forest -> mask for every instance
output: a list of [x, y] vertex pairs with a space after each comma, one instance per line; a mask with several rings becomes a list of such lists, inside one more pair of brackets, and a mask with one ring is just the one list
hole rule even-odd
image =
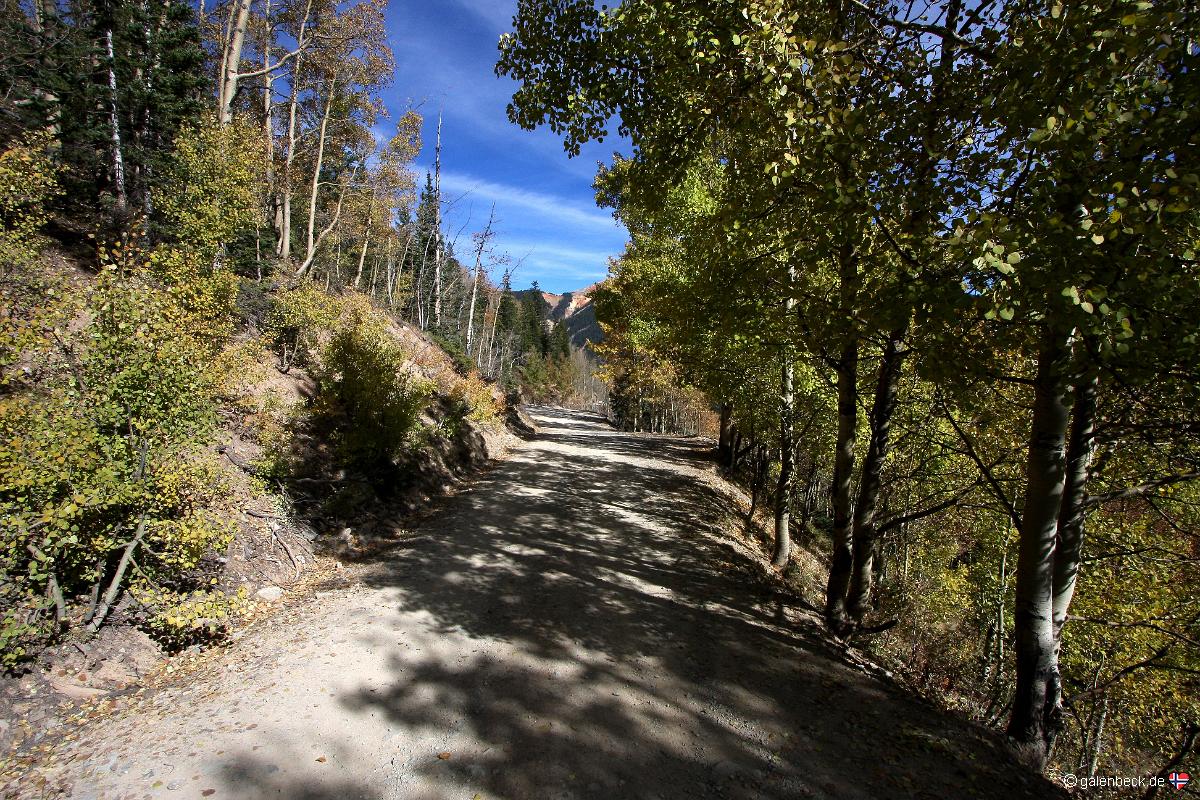
[[[1200, 721], [1200, 10], [1189, 0], [931, 0], [915, 4], [870, 0], [519, 0], [494, 71], [514, 85], [507, 122], [553, 133], [572, 157], [594, 142], [619, 142], [594, 177], [595, 200], [629, 232], [627, 246], [590, 294], [604, 339], [585, 353], [538, 288], [516, 290], [523, 266], [499, 246], [496, 208], [470, 233], [446, 222], [456, 198], [444, 186], [443, 118], [422, 104], [390, 108], [384, 91], [398, 79], [384, 0], [5, 0], [0, 18], [0, 672], [18, 676], [50, 645], [82, 641], [116, 622], [140, 629], [171, 653], [225, 639], [253, 599], [226, 579], [228, 555], [250, 521], [300, 520], [351, 535], [349, 521], [435, 473], [432, 465], [502, 429], [526, 402], [599, 409], [631, 436], [621, 458], [668, 433], [693, 444], [710, 428], [720, 473], [748, 489], [750, 522], [764, 518], [771, 572], [819, 611], [829, 640], [891, 666], [905, 688], [1000, 734], [1027, 766], [1048, 775], [1170, 775], [1193, 765]], [[270, 530], [267, 542], [299, 574], [305, 543]], [[600, 478], [571, 496], [581, 504], [605, 489]]]
[[605, 7], [587, 0], [522, 0], [512, 33], [503, 38], [497, 72], [518, 82], [508, 113], [514, 124], [558, 133], [568, 153], [618, 133], [632, 144], [596, 177], [597, 200], [624, 221], [632, 238], [596, 298], [617, 420], [630, 427], [698, 391], [720, 411], [719, 458], [773, 510], [773, 561], [784, 572], [808, 565], [829, 630], [898, 664], [915, 685], [990, 726], [1003, 728], [1028, 764], [1080, 775], [1170, 772], [1190, 758], [1200, 721], [1200, 587], [1197, 310], [1200, 306], [1200, 118], [1200, 14], [1190, 2], [935, 1], [929, 3], [631, 0]]
[[[45, 645], [77, 631], [97, 632], [113, 615], [142, 627], [170, 650], [222, 636], [247, 599], [222, 582], [241, 504], [257, 502], [259, 522], [293, 514], [303, 485], [357, 481], [365, 490], [328, 492], [310, 518], [389, 493], [439, 441], [453, 440], [469, 424], [498, 428], [508, 400], [565, 400], [590, 378], [591, 361], [570, 344], [539, 290], [513, 291], [514, 262], [495, 248], [496, 213], [472, 233], [449, 231], [444, 210], [457, 199], [442, 192], [442, 120], [438, 118], [430, 172], [417, 176], [423, 117], [412, 108], [388, 108], [380, 92], [396, 78], [381, 2], [241, 0], [212, 4], [40, 0], [5, 3], [0, 37], [0, 667], [21, 672]], [[305, 402], [259, 389], [274, 376]], [[226, 448], [230, 439], [251, 443], [252, 464]], [[443, 351], [455, 373], [439, 371]]]

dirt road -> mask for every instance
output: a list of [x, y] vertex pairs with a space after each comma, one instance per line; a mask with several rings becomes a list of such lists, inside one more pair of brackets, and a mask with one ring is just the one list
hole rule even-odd
[[79, 798], [287, 798], [296, 800], [482, 798], [1002, 798], [1047, 797], [1050, 786], [1015, 769], [992, 740], [845, 662], [840, 653], [783, 606], [757, 563], [720, 528], [728, 505], [713, 488], [701, 446], [680, 440], [620, 434], [589, 415], [534, 409], [542, 434], [453, 500], [406, 545], [383, 558], [356, 585], [301, 601], [215, 655], [186, 679], [146, 697], [62, 750], [50, 774]]

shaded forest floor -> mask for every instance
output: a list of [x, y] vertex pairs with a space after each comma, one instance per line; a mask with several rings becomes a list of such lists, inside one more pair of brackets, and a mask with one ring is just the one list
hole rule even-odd
[[617, 433], [593, 415], [542, 408], [531, 411], [542, 433], [457, 496], [398, 546], [351, 570], [334, 586], [288, 606], [175, 674], [66, 730], [62, 745], [21, 779], [12, 797], [149, 798], [410, 798], [932, 798], [1046, 798], [1059, 790], [1013, 763], [995, 735], [936, 709], [845, 656], [770, 572], [759, 552], [730, 531], [739, 526], [728, 486], [716, 477], [703, 442]]

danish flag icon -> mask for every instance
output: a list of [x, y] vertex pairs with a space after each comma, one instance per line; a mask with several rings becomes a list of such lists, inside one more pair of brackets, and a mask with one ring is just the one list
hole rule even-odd
[[1168, 783], [1176, 790], [1182, 790], [1188, 783], [1190, 779], [1189, 773], [1171, 772], [1168, 777]]

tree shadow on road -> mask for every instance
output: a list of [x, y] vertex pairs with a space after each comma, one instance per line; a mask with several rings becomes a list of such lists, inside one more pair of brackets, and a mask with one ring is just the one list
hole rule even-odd
[[[724, 533], [730, 504], [691, 470], [709, 458], [698, 441], [618, 434], [593, 415], [537, 409], [540, 438], [458, 497], [421, 528], [422, 545], [392, 552], [368, 575], [367, 583], [390, 591], [400, 611], [425, 611], [436, 633], [465, 640], [455, 659], [394, 651], [390, 686], [359, 689], [340, 698], [348, 712], [376, 711], [402, 729], [447, 730], [471, 745], [417, 764], [421, 779], [446, 788], [441, 797], [533, 798], [992, 797], [1009, 799], [1055, 796], [1052, 785], [1016, 766], [992, 736], [855, 668], [815, 628], [780, 622], [777, 586]], [[293, 797], [333, 798], [328, 787], [308, 787]], [[383, 631], [367, 632], [378, 647], [396, 646]], [[243, 779], [255, 783], [254, 764], [243, 764]]]

